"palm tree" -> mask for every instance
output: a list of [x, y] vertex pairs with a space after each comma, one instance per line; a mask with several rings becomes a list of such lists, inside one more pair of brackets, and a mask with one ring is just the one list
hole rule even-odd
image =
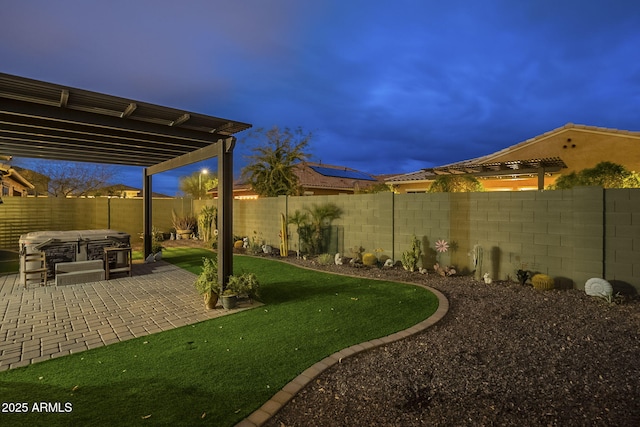
[[297, 252], [299, 256], [302, 249], [301, 246], [301, 241], [303, 240], [307, 241], [308, 240], [305, 235], [308, 225], [308, 217], [307, 213], [300, 212], [299, 210], [296, 210], [293, 215], [289, 216], [288, 221], [289, 224], [293, 224], [297, 227], [298, 241], [298, 248]]
[[207, 192], [212, 189], [218, 186], [217, 172], [208, 172], [204, 174], [199, 171], [197, 171], [188, 176], [181, 177], [179, 183], [180, 190], [184, 195], [197, 199], [202, 198], [207, 196]]
[[323, 248], [323, 229], [330, 225], [332, 221], [339, 218], [343, 213], [342, 209], [333, 203], [327, 203], [322, 205], [313, 204], [310, 208], [305, 208], [308, 212], [310, 216], [310, 222], [312, 234], [311, 243], [313, 253], [320, 253]]
[[253, 148], [254, 155], [249, 156], [250, 164], [242, 169], [242, 178], [246, 180], [257, 194], [264, 197], [274, 197], [280, 195], [297, 195], [299, 191], [298, 177], [294, 174], [294, 168], [297, 163], [307, 159], [308, 155], [303, 151], [307, 148], [312, 134], [304, 134], [300, 128], [295, 131], [285, 128], [282, 132], [276, 125], [273, 128], [267, 131], [260, 130], [257, 132], [266, 138], [267, 144]]

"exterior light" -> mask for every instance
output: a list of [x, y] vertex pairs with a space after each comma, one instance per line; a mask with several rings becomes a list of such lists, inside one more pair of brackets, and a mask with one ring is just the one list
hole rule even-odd
[[200, 201], [202, 198], [201, 196], [202, 192], [202, 179], [201, 179], [203, 174], [208, 174], [208, 170], [205, 168], [201, 170], [199, 174], [199, 183], [198, 194]]

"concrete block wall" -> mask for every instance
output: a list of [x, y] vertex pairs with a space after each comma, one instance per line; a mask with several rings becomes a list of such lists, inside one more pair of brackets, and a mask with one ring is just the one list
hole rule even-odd
[[[561, 288], [578, 286], [591, 277], [601, 277], [601, 256], [596, 249], [602, 246], [602, 189], [588, 189], [536, 192], [516, 192], [452, 194], [452, 240], [456, 242], [457, 250], [453, 252], [453, 263], [463, 271], [472, 269], [470, 253], [474, 245], [481, 245], [483, 252], [482, 274], [487, 272], [495, 279], [515, 279], [515, 270], [522, 269], [548, 274], [554, 277]], [[465, 221], [469, 224], [468, 229], [464, 227]]]
[[[585, 281], [594, 276], [625, 283], [640, 290], [640, 189], [624, 190], [606, 190], [591, 187], [552, 191], [421, 194], [397, 194], [387, 193], [341, 196], [280, 197], [276, 209], [264, 200], [243, 201], [235, 212], [234, 232], [240, 234], [258, 230], [279, 230], [278, 226], [267, 224], [260, 212], [264, 206], [270, 211], [283, 211], [290, 215], [297, 209], [301, 210], [314, 204], [332, 202], [342, 208], [343, 216], [332, 224], [340, 229], [340, 252], [348, 254], [353, 246], [361, 245], [368, 253], [382, 247], [384, 254], [399, 261], [403, 252], [409, 250], [414, 234], [422, 242], [423, 256], [422, 265], [430, 269], [435, 262], [455, 265], [460, 272], [468, 273], [473, 269], [471, 253], [475, 244], [483, 249], [482, 273], [487, 272], [495, 279], [515, 279], [516, 270], [522, 268], [554, 276], [559, 288], [584, 288]], [[435, 242], [441, 239], [450, 243], [450, 250], [442, 255], [435, 252]], [[290, 250], [297, 241], [295, 227], [289, 225]]]
[[446, 265], [451, 263], [451, 251], [437, 256], [434, 248], [435, 242], [441, 239], [451, 243], [451, 194], [446, 193], [436, 194], [411, 194], [393, 195], [394, 203], [394, 260], [401, 260], [403, 252], [410, 250], [414, 234], [421, 243], [423, 255], [420, 267], [431, 269], [436, 261]]
[[622, 189], [615, 189], [605, 191], [605, 223], [604, 270], [605, 278], [614, 284], [614, 289], [623, 290], [630, 287], [634, 287], [639, 290], [640, 272], [640, 190]]
[[[482, 272], [488, 272], [496, 279], [514, 278], [516, 270], [521, 267], [551, 275], [558, 280], [560, 287], [574, 287], [582, 289], [586, 280], [592, 277], [601, 277], [625, 287], [632, 287], [640, 291], [640, 189], [604, 190], [596, 187], [553, 191], [421, 194], [397, 194], [387, 193], [333, 196], [282, 197], [234, 202], [234, 234], [256, 238], [279, 248], [280, 214], [290, 215], [314, 204], [335, 203], [344, 211], [342, 217], [332, 223], [338, 230], [338, 249], [349, 256], [352, 246], [363, 246], [368, 253], [380, 247], [384, 254], [399, 261], [403, 251], [409, 250], [413, 234], [421, 240], [424, 254], [422, 265], [432, 269], [434, 261], [454, 265], [462, 272], [469, 272], [473, 264], [469, 253], [476, 244], [483, 248]], [[132, 242], [142, 230], [142, 199], [109, 199], [6, 198], [0, 207], [0, 248], [17, 250], [19, 235], [34, 231], [111, 228], [132, 234]], [[153, 199], [154, 225], [167, 233], [171, 227], [171, 209], [178, 213], [198, 213], [202, 205], [216, 202], [185, 199]], [[439, 238], [448, 241], [452, 247], [446, 254], [437, 254], [433, 247]], [[297, 234], [294, 225], [289, 225], [289, 250], [296, 250]]]
[[254, 200], [234, 200], [233, 231], [234, 236], [250, 237], [248, 239], [256, 239], [261, 245], [264, 243], [279, 249], [280, 241], [279, 233], [280, 229], [280, 217], [281, 213], [286, 213], [286, 204], [287, 198], [283, 196], [274, 198], [265, 198]]

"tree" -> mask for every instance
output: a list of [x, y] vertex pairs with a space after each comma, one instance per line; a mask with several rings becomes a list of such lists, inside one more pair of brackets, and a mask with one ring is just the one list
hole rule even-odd
[[383, 182], [380, 182], [361, 188], [354, 192], [357, 194], [371, 194], [384, 192], [388, 192], [392, 191], [391, 187], [385, 183]]
[[640, 176], [635, 172], [627, 170], [624, 166], [606, 161], [598, 163], [594, 168], [587, 168], [577, 172], [572, 172], [566, 175], [559, 176], [554, 185], [550, 186], [550, 189], [569, 189], [578, 186], [599, 186], [603, 188], [640, 188]]
[[314, 204], [310, 207], [304, 207], [305, 212], [296, 210], [293, 215], [289, 217], [288, 223], [296, 225], [298, 234], [298, 244], [299, 252], [302, 252], [302, 242], [306, 245], [306, 249], [312, 254], [317, 254], [322, 252], [324, 248], [324, 236], [323, 231], [330, 225], [333, 220], [340, 218], [343, 212], [341, 208], [331, 202], [320, 205]]
[[[81, 196], [85, 196], [107, 185], [115, 173], [114, 168], [106, 165], [76, 162], [58, 161], [48, 161], [39, 163], [32, 169], [42, 176], [42, 175], [49, 178], [47, 189], [49, 194], [56, 197]], [[36, 186], [40, 182], [36, 179]]]
[[218, 183], [217, 172], [212, 172], [204, 173], [197, 171], [188, 176], [180, 177], [179, 188], [184, 195], [192, 197], [195, 199], [200, 199], [207, 196], [207, 191], [217, 187]]
[[252, 149], [253, 155], [248, 156], [251, 163], [242, 170], [242, 178], [246, 180], [257, 194], [264, 197], [274, 197], [280, 195], [296, 195], [300, 192], [298, 178], [294, 172], [296, 164], [307, 159], [309, 156], [305, 151], [311, 139], [311, 133], [305, 133], [299, 128], [293, 131], [288, 128], [282, 130], [275, 126], [267, 131], [261, 129], [253, 133], [266, 140], [264, 144]]
[[309, 214], [310, 218], [311, 232], [311, 250], [314, 254], [322, 252], [324, 248], [323, 230], [330, 225], [333, 220], [340, 218], [343, 212], [342, 209], [333, 203], [327, 203], [320, 205], [312, 204], [311, 208], [305, 208]]
[[477, 192], [484, 191], [482, 184], [475, 177], [468, 175], [441, 175], [436, 178], [429, 188], [428, 193], [454, 192]]

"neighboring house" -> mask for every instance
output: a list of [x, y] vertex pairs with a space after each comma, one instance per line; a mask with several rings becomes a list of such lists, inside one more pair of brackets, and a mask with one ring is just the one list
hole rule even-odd
[[1, 188], [0, 197], [27, 197], [29, 190], [35, 189], [34, 185], [21, 175], [17, 170], [6, 164], [0, 164], [0, 178]]
[[[298, 178], [301, 189], [301, 195], [322, 195], [353, 194], [365, 189], [373, 185], [380, 184], [382, 181], [372, 175], [347, 167], [308, 162], [302, 162], [296, 165], [295, 173]], [[234, 184], [233, 191], [235, 199], [252, 199], [259, 198], [257, 194], [251, 190], [250, 185], [239, 181]], [[217, 198], [217, 188], [207, 192]]]
[[48, 196], [48, 191], [50, 179], [49, 177], [45, 175], [29, 169], [24, 168], [17, 166], [12, 167], [23, 177], [33, 184], [34, 188], [30, 189], [28, 192], [29, 196], [35, 196], [39, 197]]
[[[103, 187], [94, 191], [89, 192], [88, 197], [100, 197], [123, 198], [142, 198], [142, 189], [136, 188], [122, 184], [115, 184], [109, 186]], [[159, 193], [152, 192], [152, 198], [170, 198], [172, 197]]]
[[400, 193], [425, 192], [439, 175], [468, 174], [478, 178], [487, 191], [514, 191], [543, 189], [554, 183], [560, 175], [593, 167], [600, 162], [607, 161], [619, 164], [632, 171], [640, 172], [640, 132], [629, 131], [570, 124], [564, 126], [488, 155], [460, 162], [392, 177], [384, 181]]

